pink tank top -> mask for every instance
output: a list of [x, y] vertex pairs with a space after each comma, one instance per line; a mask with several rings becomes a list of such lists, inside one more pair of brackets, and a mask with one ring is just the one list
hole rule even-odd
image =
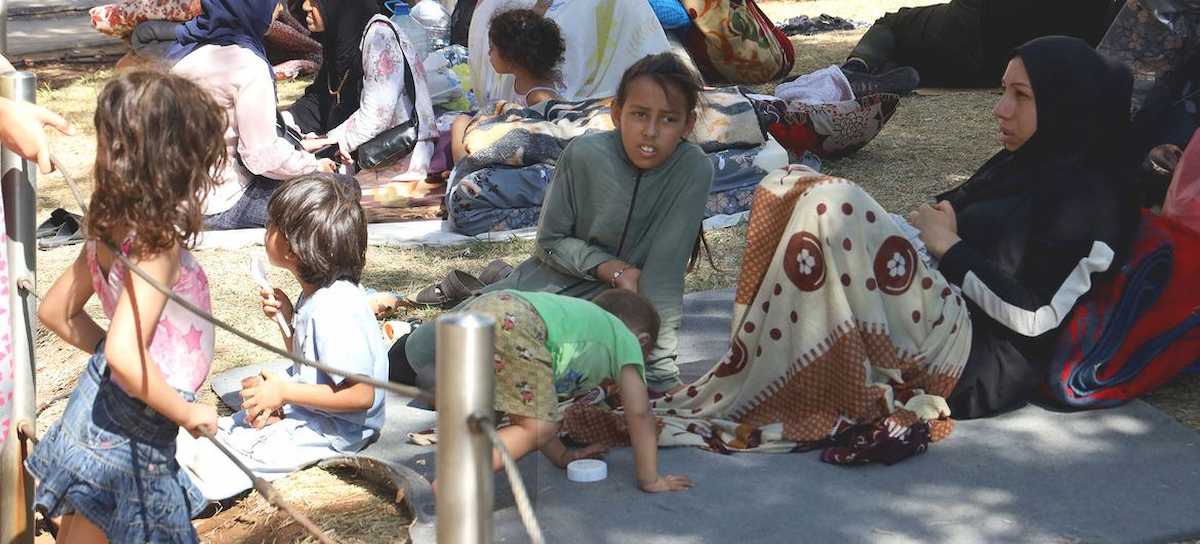
[[[150, 353], [169, 385], [178, 390], [195, 393], [208, 376], [214, 352], [214, 325], [168, 299], [155, 330], [150, 346]], [[119, 260], [114, 259], [108, 276], [104, 278], [97, 256], [97, 241], [89, 240], [86, 246], [87, 258], [94, 289], [100, 300], [104, 313], [111, 319], [114, 313], [118, 299], [124, 287], [127, 270]], [[207, 278], [201, 266], [187, 250], [181, 250], [179, 278], [171, 288], [183, 298], [203, 310], [211, 312], [211, 302]], [[128, 251], [128, 241], [122, 249]]]

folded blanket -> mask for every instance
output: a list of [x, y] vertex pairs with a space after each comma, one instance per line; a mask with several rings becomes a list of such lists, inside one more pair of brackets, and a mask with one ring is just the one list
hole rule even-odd
[[[554, 167], [546, 163], [522, 167], [497, 166], [480, 169], [460, 179], [447, 200], [448, 219], [453, 231], [472, 236], [486, 232], [495, 232], [535, 226], [538, 220], [545, 191], [553, 177]], [[736, 214], [749, 209], [755, 189], [768, 170], [782, 165], [785, 158], [776, 157], [767, 161], [769, 165], [764, 166], [759, 158], [771, 155], [763, 152], [772, 143], [748, 149], [731, 149], [709, 154], [714, 170], [714, 178], [704, 217]], [[804, 163], [815, 169], [820, 169], [820, 160], [810, 154], [805, 156]]]

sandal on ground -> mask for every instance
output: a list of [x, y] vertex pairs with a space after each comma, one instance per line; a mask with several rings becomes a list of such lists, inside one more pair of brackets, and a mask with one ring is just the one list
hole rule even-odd
[[69, 222], [74, 222], [77, 226], [81, 221], [83, 217], [73, 214], [62, 208], [57, 208], [51, 212], [50, 217], [37, 226], [35, 238], [40, 239], [56, 235], [62, 225]]
[[478, 279], [485, 285], [491, 285], [508, 277], [514, 271], [513, 267], [504, 261], [497, 259], [489, 263], [481, 272]]
[[409, 300], [413, 305], [438, 306], [445, 308], [451, 307], [482, 290], [485, 286], [478, 278], [460, 270], [452, 270], [441, 282], [426, 287]]
[[79, 221], [69, 216], [50, 236], [37, 238], [37, 247], [42, 250], [55, 248], [77, 244], [84, 242], [84, 238]]

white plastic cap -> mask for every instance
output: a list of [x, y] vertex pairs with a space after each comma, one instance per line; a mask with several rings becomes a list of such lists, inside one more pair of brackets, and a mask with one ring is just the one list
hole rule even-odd
[[569, 480], [577, 482], [592, 482], [604, 480], [607, 476], [607, 465], [603, 460], [590, 459], [575, 460], [567, 465], [567, 475]]

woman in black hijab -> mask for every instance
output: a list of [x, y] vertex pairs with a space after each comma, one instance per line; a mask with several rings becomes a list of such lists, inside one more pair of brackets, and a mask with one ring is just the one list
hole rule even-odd
[[1004, 94], [995, 109], [1003, 150], [990, 159], [964, 185], [938, 196], [938, 205], [924, 205], [908, 217], [938, 262], [938, 270], [952, 283], [961, 287], [973, 325], [971, 352], [962, 375], [948, 401], [955, 418], [981, 417], [1024, 405], [1046, 377], [1046, 367], [1055, 338], [1077, 302], [1096, 280], [1117, 269], [1136, 229], [1139, 215], [1132, 174], [1138, 160], [1126, 143], [1132, 79], [1128, 69], [1106, 60], [1080, 39], [1057, 36], [1035, 39], [1016, 49], [1003, 78]]
[[339, 125], [358, 109], [364, 77], [360, 44], [365, 27], [374, 15], [382, 13], [380, 2], [376, 0], [305, 0], [303, 5], [309, 30], [315, 34], [319, 33], [323, 54], [323, 63], [313, 83], [307, 87], [304, 94], [288, 110], [296, 125], [305, 133], [323, 134]]

